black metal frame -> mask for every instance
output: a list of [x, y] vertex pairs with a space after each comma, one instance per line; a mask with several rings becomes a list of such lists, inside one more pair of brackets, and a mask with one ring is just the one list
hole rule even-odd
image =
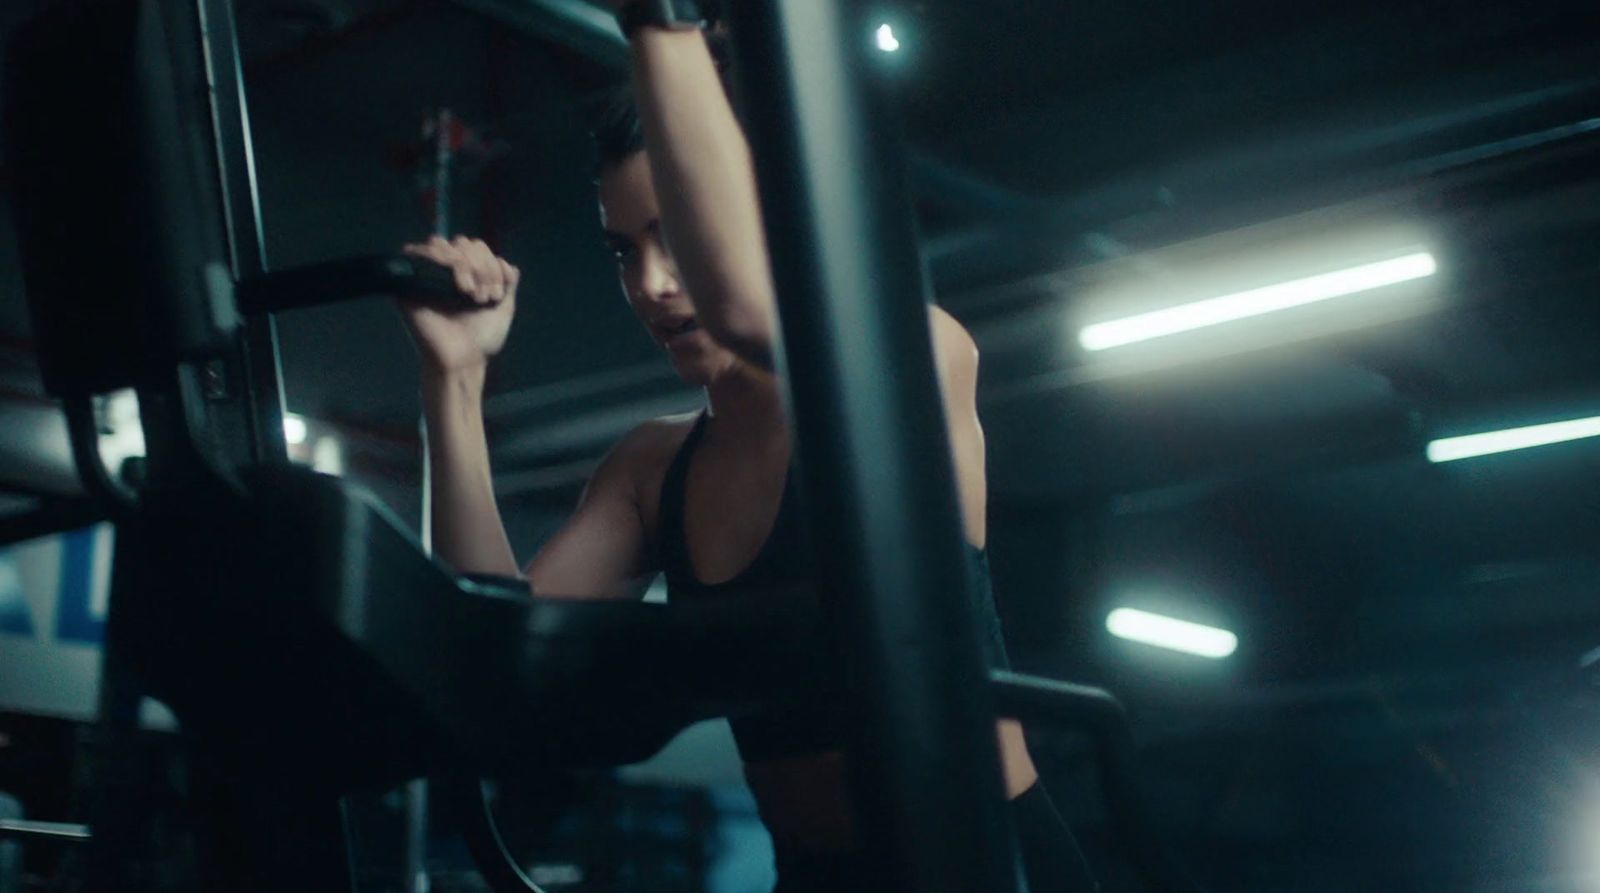
[[[217, 165], [234, 280], [243, 281], [266, 274], [267, 266], [253, 153], [232, 0], [193, 0], [201, 40]], [[283, 427], [282, 381], [275, 320], [267, 313], [245, 320], [240, 361], [235, 377], [242, 379], [253, 459], [261, 463], [283, 463], [289, 461]]]
[[744, 121], [756, 164], [781, 318], [783, 370], [788, 384], [819, 587], [840, 636], [851, 676], [863, 683], [852, 689], [854, 792], [866, 823], [880, 833], [882, 853], [899, 889], [948, 892], [1017, 890], [1015, 844], [1006, 818], [993, 721], [962, 556], [963, 536], [929, 326], [929, 294], [912, 225], [901, 157], [890, 130], [888, 109], [866, 69], [864, 5], [843, 0], [747, 0], [728, 7]]
[[1016, 719], [1037, 727], [1048, 727], [1087, 734], [1093, 748], [1107, 814], [1128, 851], [1129, 860], [1153, 889], [1175, 893], [1198, 893], [1202, 890], [1154, 827], [1139, 780], [1132, 730], [1123, 706], [1111, 693], [1103, 689], [1005, 671], [991, 671], [989, 681], [999, 716]]

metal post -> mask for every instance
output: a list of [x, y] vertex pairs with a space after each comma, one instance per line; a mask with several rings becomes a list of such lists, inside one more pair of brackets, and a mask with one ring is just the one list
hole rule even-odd
[[[195, 0], [210, 105], [223, 210], [236, 282], [263, 274], [267, 267], [254, 160], [232, 4], [232, 0]], [[275, 321], [270, 314], [246, 320], [241, 338], [244, 411], [248, 414], [252, 458], [261, 464], [287, 464], [288, 458], [283, 428], [283, 389]]]
[[1016, 890], [1018, 880], [1004, 807], [994, 726], [966, 580], [953, 471], [929, 330], [928, 290], [912, 226], [900, 155], [866, 67], [870, 29], [851, 0], [747, 0], [728, 5], [747, 132], [755, 158], [780, 305], [783, 348], [819, 587], [839, 633], [856, 723], [851, 755], [856, 797], [868, 835], [897, 877], [894, 888], [931, 893]]
[[[404, 788], [403, 826], [406, 834], [402, 844], [403, 868], [407, 893], [428, 893], [431, 883], [427, 870], [427, 857], [429, 805], [429, 782], [425, 778], [411, 781]], [[434, 118], [433, 195], [432, 234], [447, 239], [451, 238], [453, 202], [454, 136], [455, 120], [450, 108], [440, 108]], [[431, 457], [426, 413], [418, 413], [419, 462], [419, 538], [424, 554], [433, 555], [432, 494]]]

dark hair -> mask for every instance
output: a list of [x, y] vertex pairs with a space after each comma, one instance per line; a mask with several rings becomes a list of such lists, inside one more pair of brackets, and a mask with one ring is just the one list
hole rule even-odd
[[[631, 83], [623, 82], [605, 89], [589, 102], [590, 130], [596, 152], [595, 174], [597, 178], [615, 168], [645, 148], [642, 124]], [[725, 28], [714, 26], [706, 31], [707, 43], [722, 79], [724, 90], [728, 90], [729, 51]], [[714, 6], [707, 4], [707, 12], [714, 12]]]
[[596, 152], [596, 178], [617, 167], [633, 155], [644, 149], [643, 129], [632, 89], [627, 83], [608, 88], [594, 103], [590, 128]]

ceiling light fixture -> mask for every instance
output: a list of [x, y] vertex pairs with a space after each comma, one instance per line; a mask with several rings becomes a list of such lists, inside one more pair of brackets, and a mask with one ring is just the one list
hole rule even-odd
[[901, 44], [895, 34], [891, 25], [886, 23], [879, 26], [876, 32], [876, 42], [879, 49], [886, 53], [896, 52], [901, 48]]
[[1426, 454], [1430, 462], [1441, 463], [1600, 436], [1600, 417], [1592, 417], [1434, 440], [1427, 445]]
[[1214, 659], [1224, 658], [1234, 653], [1238, 643], [1237, 636], [1230, 631], [1130, 608], [1118, 608], [1107, 615], [1106, 624], [1108, 631], [1117, 637], [1163, 648]]
[[1424, 251], [1358, 266], [1086, 326], [1079, 332], [1079, 343], [1088, 351], [1101, 351], [1345, 296], [1431, 276], [1437, 272], [1437, 262], [1431, 253]]
[[306, 422], [304, 418], [296, 414], [286, 413], [283, 418], [283, 428], [286, 441], [291, 445], [299, 445], [306, 441], [308, 431]]

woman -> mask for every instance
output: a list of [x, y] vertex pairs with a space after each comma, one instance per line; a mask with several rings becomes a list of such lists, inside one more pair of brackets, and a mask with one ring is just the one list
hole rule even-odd
[[[570, 518], [522, 572], [540, 595], [614, 598], [644, 574], [665, 573], [669, 599], [688, 599], [729, 586], [758, 587], [804, 574], [788, 477], [792, 443], [772, 366], [774, 291], [749, 153], [702, 32], [643, 25], [630, 33], [637, 110], [620, 106], [598, 127], [600, 212], [626, 297], [681, 379], [706, 391], [705, 412], [644, 422], [610, 450]], [[519, 570], [496, 508], [481, 410], [486, 365], [503, 345], [514, 311], [519, 272], [476, 240], [459, 238], [408, 246], [406, 251], [449, 267], [477, 308], [453, 313], [411, 304], [404, 308], [422, 356], [422, 387], [430, 441], [436, 553], [462, 572], [516, 575]], [[817, 709], [733, 724], [746, 775], [778, 854], [779, 891], [878, 889], [858, 857], [863, 832], [851, 817], [836, 716], [820, 704]], [[983, 591], [987, 593], [984, 446], [975, 406], [977, 353], [971, 337], [949, 315], [934, 309], [931, 316], [966, 531]], [[1007, 792], [1013, 800], [1034, 891], [1090, 888], [1070, 834], [1039, 785], [1019, 725], [998, 723]], [[991, 622], [991, 660], [1002, 661], [997, 622]]]

